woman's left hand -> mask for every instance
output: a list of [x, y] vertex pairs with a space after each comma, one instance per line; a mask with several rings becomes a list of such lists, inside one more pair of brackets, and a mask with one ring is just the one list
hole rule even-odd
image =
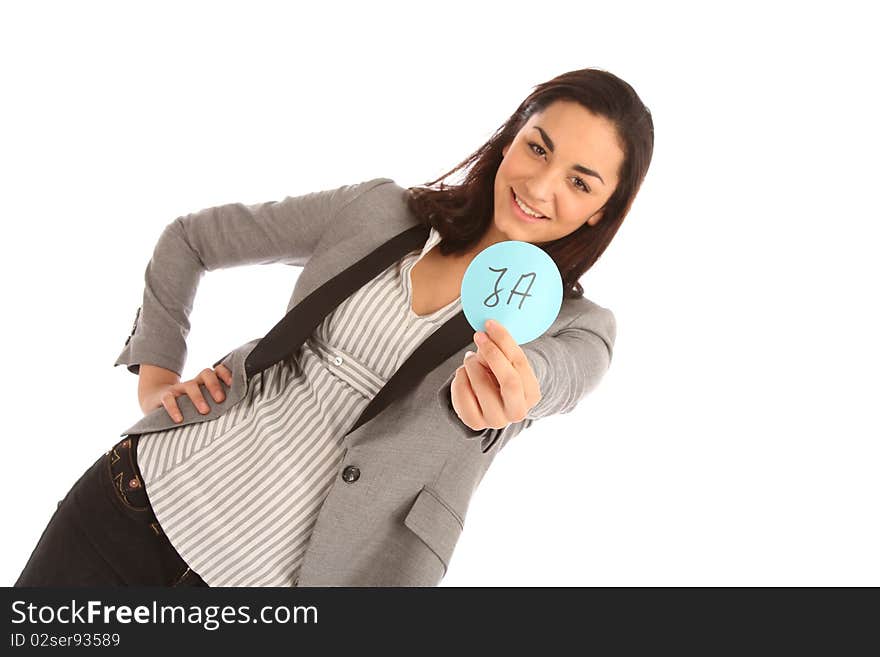
[[466, 354], [463, 365], [457, 369], [451, 385], [451, 395], [452, 405], [462, 422], [472, 430], [505, 428], [509, 423], [522, 421], [531, 408], [541, 399], [539, 384], [524, 352], [504, 327], [493, 319], [486, 322], [486, 332], [475, 332], [476, 354]]

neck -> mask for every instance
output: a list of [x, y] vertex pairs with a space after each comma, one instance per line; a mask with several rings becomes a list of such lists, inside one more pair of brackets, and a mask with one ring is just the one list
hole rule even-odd
[[478, 255], [482, 251], [492, 245], [498, 243], [505, 241], [509, 239], [505, 234], [499, 231], [493, 220], [490, 224], [478, 243], [467, 252], [468, 262]]
[[[451, 254], [445, 257], [447, 264], [453, 263], [465, 269], [470, 263], [479, 253], [493, 244], [505, 241], [509, 239], [506, 235], [498, 230], [493, 221], [488, 228], [477, 244], [464, 253], [459, 253]], [[439, 256], [439, 249], [434, 252]]]

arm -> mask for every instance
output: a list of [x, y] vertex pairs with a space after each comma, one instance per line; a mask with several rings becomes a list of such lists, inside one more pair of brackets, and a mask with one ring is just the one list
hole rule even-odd
[[503, 429], [489, 429], [482, 434], [481, 451], [485, 452], [497, 445], [497, 451], [503, 449], [511, 439], [532, 424], [534, 420], [560, 413], [569, 413], [590, 392], [597, 387], [610, 366], [616, 334], [616, 319], [611, 311], [592, 303], [589, 308], [549, 340], [535, 341], [521, 345], [539, 382], [542, 396], [527, 414], [523, 421], [511, 424]]
[[588, 301], [584, 310], [560, 330], [520, 346], [539, 384], [541, 398], [529, 411], [522, 421], [510, 423], [502, 429], [472, 430], [459, 419], [451, 400], [451, 385], [456, 373], [451, 374], [439, 392], [441, 402], [453, 423], [466, 439], [481, 438], [481, 451], [486, 452], [497, 444], [499, 450], [513, 437], [532, 424], [534, 420], [560, 413], [568, 413], [592, 390], [597, 387], [609, 367], [616, 335], [616, 319], [611, 311]]
[[178, 218], [166, 226], [157, 243], [145, 271], [145, 286], [142, 305], [138, 308], [131, 333], [113, 366], [126, 365], [130, 372], [139, 374], [141, 363], [148, 363], [181, 376], [186, 357], [186, 338], [190, 329], [189, 318], [199, 282], [206, 271], [243, 265], [279, 263], [303, 267], [314, 251], [327, 225], [353, 200], [373, 187], [393, 181], [387, 178], [377, 178], [362, 183], [256, 204], [232, 203], [204, 209]]
[[139, 368], [138, 397], [141, 408], [145, 414], [152, 410], [153, 406], [147, 406], [147, 401], [155, 392], [158, 388], [172, 385], [180, 382], [180, 376], [174, 372], [164, 368], [145, 363], [141, 363]]
[[542, 397], [526, 415], [526, 419], [533, 420], [559, 413], [569, 413], [591, 391], [596, 388], [610, 366], [616, 334], [616, 320], [612, 311], [592, 303], [588, 310], [575, 318], [570, 324], [552, 336], [551, 340], [533, 341], [522, 346], [539, 382]]

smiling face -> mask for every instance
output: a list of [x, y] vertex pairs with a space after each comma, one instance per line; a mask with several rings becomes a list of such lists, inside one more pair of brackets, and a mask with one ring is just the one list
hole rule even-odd
[[[541, 112], [533, 114], [510, 143], [502, 151], [504, 158], [496, 174], [494, 189], [494, 219], [482, 241], [482, 248], [493, 243], [509, 239], [537, 243], [548, 242], [568, 235], [588, 221], [593, 226], [602, 219], [601, 208], [613, 193], [618, 181], [617, 172], [625, 157], [617, 142], [616, 130], [608, 120], [594, 114], [579, 104], [571, 101], [556, 101]], [[513, 193], [527, 206], [545, 218], [535, 219], [519, 208]]]

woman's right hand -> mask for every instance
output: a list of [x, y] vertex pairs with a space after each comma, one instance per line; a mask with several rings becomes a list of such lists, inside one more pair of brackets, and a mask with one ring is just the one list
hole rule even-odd
[[145, 394], [142, 409], [146, 413], [156, 408], [164, 407], [172, 419], [176, 422], [182, 421], [183, 417], [176, 400], [179, 396], [188, 395], [196, 409], [203, 414], [210, 412], [210, 408], [201, 391], [200, 385], [204, 385], [217, 403], [222, 402], [225, 398], [225, 392], [221, 385], [221, 381], [229, 387], [232, 387], [232, 373], [226, 366], [221, 364], [216, 369], [206, 368], [191, 380], [173, 383], [161, 383]]

